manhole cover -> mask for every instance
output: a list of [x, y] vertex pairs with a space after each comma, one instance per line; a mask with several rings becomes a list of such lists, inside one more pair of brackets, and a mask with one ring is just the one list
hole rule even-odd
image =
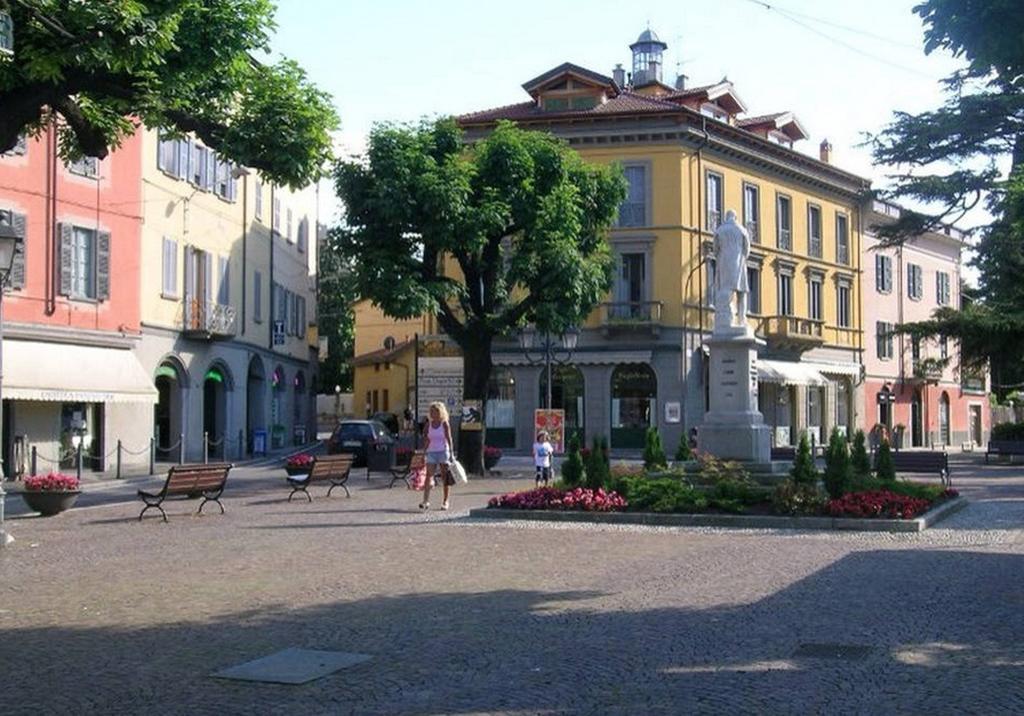
[[370, 660], [370, 656], [362, 654], [294, 648], [290, 648], [270, 655], [221, 670], [213, 673], [212, 677], [247, 681], [287, 684], [304, 684], [342, 669]]
[[799, 645], [793, 654], [794, 658], [836, 659], [841, 660], [860, 660], [865, 658], [874, 648], [869, 646], [834, 643], [807, 643]]

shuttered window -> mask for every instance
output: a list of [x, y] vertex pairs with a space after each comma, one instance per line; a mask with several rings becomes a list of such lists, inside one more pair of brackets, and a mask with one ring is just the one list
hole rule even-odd
[[305, 253], [308, 245], [308, 235], [309, 223], [308, 218], [304, 217], [300, 220], [298, 227], [297, 242], [297, 248], [300, 253]]
[[258, 323], [262, 322], [262, 275], [260, 271], [255, 271], [254, 274], [253, 291], [254, 313], [254, 321]]
[[178, 242], [170, 238], [164, 237], [163, 242], [162, 265], [162, 294], [166, 297], [175, 299], [179, 297], [178, 288], [178, 266], [177, 262], [178, 250]]
[[15, 254], [8, 279], [7, 287], [12, 290], [18, 290], [24, 288], [25, 282], [25, 254], [27, 241], [26, 228], [27, 224], [25, 215], [10, 211], [0, 210], [0, 226], [12, 228], [14, 234], [22, 239]]
[[230, 305], [230, 263], [229, 258], [221, 256], [218, 260], [218, 287], [217, 302], [221, 305], [225, 306]]
[[875, 267], [876, 289], [879, 293], [889, 293], [892, 289], [892, 260], [890, 256], [879, 254], [875, 254]]
[[923, 274], [921, 266], [914, 264], [908, 264], [907, 289], [909, 298], [916, 300], [920, 300], [923, 295]]
[[177, 176], [178, 172], [178, 150], [179, 141], [167, 138], [161, 134], [158, 143], [158, 168], [166, 173]]
[[255, 181], [254, 198], [254, 207], [255, 217], [257, 220], [262, 222], [263, 208], [263, 189], [262, 184], [258, 179]]
[[937, 294], [936, 298], [938, 305], [946, 306], [950, 304], [951, 297], [950, 292], [950, 274], [945, 272], [936, 272], [937, 284], [936, 288]]

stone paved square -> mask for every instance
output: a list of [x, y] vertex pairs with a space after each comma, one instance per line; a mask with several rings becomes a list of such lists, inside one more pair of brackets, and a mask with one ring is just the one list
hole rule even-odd
[[[457, 491], [452, 512], [418, 513], [416, 492], [386, 488], [382, 477], [352, 479], [353, 496], [289, 503], [281, 470], [245, 468], [225, 494], [226, 513], [192, 517], [193, 501], [172, 502], [168, 522], [135, 522], [134, 484], [96, 487], [75, 510], [49, 520], [23, 515], [11, 496], [9, 527], [18, 540], [0, 555], [0, 653], [5, 664], [4, 714], [476, 714], [645, 714], [1024, 713], [1024, 623], [1019, 617], [1024, 591], [1024, 473], [1019, 466], [990, 466], [957, 464], [956, 482], [973, 502], [967, 509], [919, 535], [593, 526], [474, 521], [465, 514], [497, 492], [527, 487], [529, 480], [504, 478], [475, 481]], [[364, 653], [373, 659], [300, 686], [212, 679], [211, 672], [291, 647]], [[798, 652], [805, 643], [869, 646], [861, 659], [839, 659]]]

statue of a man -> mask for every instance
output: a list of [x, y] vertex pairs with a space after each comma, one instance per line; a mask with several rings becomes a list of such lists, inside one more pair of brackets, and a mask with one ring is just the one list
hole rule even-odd
[[[750, 249], [750, 239], [748, 231], [737, 223], [735, 210], [728, 210], [724, 221], [715, 232], [714, 241], [714, 253], [716, 260], [716, 267], [714, 293], [715, 307], [715, 330], [726, 327], [746, 327], [748, 281], [747, 280], [747, 261]], [[734, 312], [732, 302], [734, 292], [736, 296], [736, 308]]]

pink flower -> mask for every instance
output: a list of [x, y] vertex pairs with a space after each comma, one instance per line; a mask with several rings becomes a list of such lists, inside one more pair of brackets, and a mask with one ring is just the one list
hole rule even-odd
[[60, 473], [51, 473], [44, 475], [31, 476], [24, 479], [24, 488], [29, 491], [65, 491], [78, 490], [80, 485], [77, 477]]

